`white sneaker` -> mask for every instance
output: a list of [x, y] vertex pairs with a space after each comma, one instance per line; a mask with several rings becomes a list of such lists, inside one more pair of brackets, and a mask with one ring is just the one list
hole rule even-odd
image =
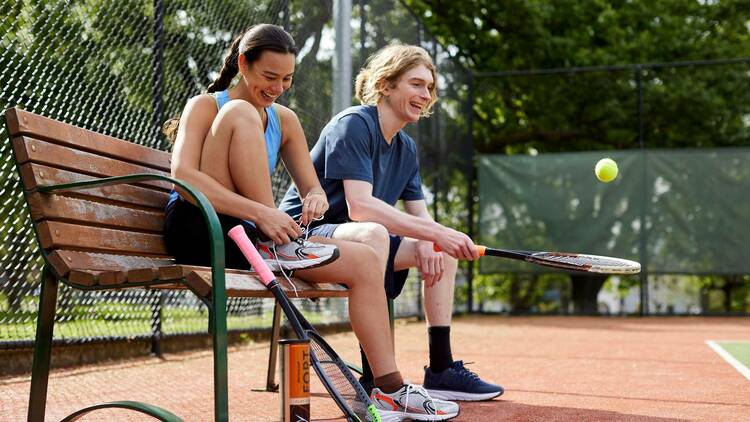
[[377, 388], [373, 388], [371, 395], [371, 400], [381, 416], [382, 421], [394, 422], [406, 419], [421, 421], [441, 421], [455, 418], [459, 413], [459, 405], [454, 402], [431, 398], [423, 387], [413, 384], [405, 384], [402, 388], [393, 393], [386, 393]]
[[256, 243], [256, 247], [261, 256], [268, 265], [272, 271], [287, 271], [313, 268], [327, 264], [338, 258], [339, 254], [338, 248], [334, 245], [328, 244], [315, 243], [299, 238], [288, 243], [281, 245], [277, 245], [271, 240]]

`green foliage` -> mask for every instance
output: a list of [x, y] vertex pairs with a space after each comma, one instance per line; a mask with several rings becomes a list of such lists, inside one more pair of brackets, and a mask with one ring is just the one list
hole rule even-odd
[[[455, 46], [455, 55], [475, 72], [538, 69], [750, 57], [750, 35], [747, 25], [750, 9], [744, 0], [712, 2], [638, 1], [535, 1], [529, 0], [448, 2], [437, 0], [404, 0], [422, 16], [426, 24], [444, 44]], [[488, 153], [524, 153], [531, 149], [542, 151], [559, 151], [632, 148], [638, 146], [636, 118], [636, 75], [631, 71], [569, 75], [519, 76], [477, 80], [475, 111], [475, 137], [477, 150]], [[656, 147], [681, 146], [746, 145], [750, 137], [745, 117], [750, 111], [747, 64], [698, 68], [645, 70], [641, 73], [644, 89], [644, 128], [647, 145]]]
[[[476, 151], [480, 153], [503, 154], [623, 149], [639, 147], [638, 103], [637, 86], [642, 83], [642, 109], [643, 139], [647, 147], [745, 146], [750, 144], [750, 114], [749, 67], [747, 63], [697, 67], [629, 69], [603, 72], [487, 77], [481, 73], [493, 72], [720, 59], [750, 57], [750, 7], [745, 0], [676, 2], [672, 0], [638, 1], [561, 1], [527, 0], [446, 2], [442, 0], [404, 0], [424, 21], [425, 25], [459, 62], [478, 75], [474, 77], [473, 132]], [[724, 292], [716, 293], [711, 309], [741, 309], [745, 298], [738, 289], [729, 300]], [[710, 217], [702, 204], [685, 204], [684, 210], [702, 208], [702, 214], [686, 213], [697, 226]], [[458, 93], [455, 98], [465, 97], [465, 84], [450, 86]], [[623, 283], [620, 287], [624, 295], [630, 286]]]

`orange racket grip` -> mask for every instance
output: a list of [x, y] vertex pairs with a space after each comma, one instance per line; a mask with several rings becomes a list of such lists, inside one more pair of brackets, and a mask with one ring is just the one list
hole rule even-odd
[[[486, 247], [481, 245], [475, 245], [475, 248], [480, 256], [485, 256], [486, 251]], [[433, 243], [433, 248], [435, 252], [440, 252], [442, 251], [440, 247], [437, 244]]]

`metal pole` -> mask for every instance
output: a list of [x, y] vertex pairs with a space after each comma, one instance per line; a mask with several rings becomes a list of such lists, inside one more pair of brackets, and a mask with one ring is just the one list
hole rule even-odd
[[[474, 238], [474, 183], [475, 173], [474, 162], [473, 118], [474, 88], [474, 80], [473, 73], [469, 70], [467, 85], [468, 92], [467, 105], [467, 134], [468, 146], [467, 169], [467, 197], [466, 201], [468, 213], [467, 214], [467, 233], [469, 237]], [[468, 289], [467, 296], [467, 309], [468, 313], [473, 313], [473, 281], [474, 261], [468, 261], [466, 276]]]
[[164, 6], [162, 0], [154, 0], [154, 23], [153, 30], [154, 42], [153, 46], [152, 79], [153, 86], [152, 95], [152, 102], [153, 116], [152, 127], [154, 137], [151, 145], [160, 145], [162, 149], [166, 149], [168, 145], [168, 141], [164, 138], [159, 142], [161, 126], [164, 120], [163, 114], [163, 101], [162, 97], [163, 89], [163, 61], [164, 51], [163, 28]]
[[[153, 128], [154, 144], [161, 144], [161, 149], [166, 149], [168, 142], [163, 137], [161, 142], [157, 142], [160, 136], [160, 132], [161, 126], [164, 120], [163, 111], [163, 61], [164, 51], [163, 28], [164, 5], [162, 0], [154, 0], [154, 25], [153, 29], [154, 43], [153, 49], [154, 53], [152, 66], [153, 70], [153, 95], [152, 99], [153, 115]], [[163, 292], [159, 291], [157, 294], [159, 299], [152, 304], [151, 339], [151, 352], [157, 356], [162, 356], [161, 346], [162, 330], [162, 308], [164, 301]]]
[[364, 68], [366, 59], [366, 52], [365, 48], [367, 32], [366, 33], [367, 14], [365, 6], [367, 0], [359, 0], [360, 20], [360, 29], [359, 66], [360, 68]]
[[291, 30], [290, 29], [290, 7], [289, 0], [283, 0], [282, 11], [283, 9], [283, 28], [287, 31]]
[[638, 136], [638, 141], [641, 152], [643, 185], [642, 186], [642, 200], [640, 220], [639, 251], [639, 259], [642, 266], [642, 270], [640, 274], [640, 315], [645, 316], [649, 314], [648, 276], [647, 231], [646, 221], [648, 201], [647, 156], [645, 146], [645, 139], [643, 119], [643, 85], [642, 76], [643, 68], [637, 65], [635, 69], [636, 91], [636, 113]]
[[351, 49], [351, 20], [352, 4], [351, 0], [334, 0], [333, 5], [333, 14], [335, 37], [335, 53], [332, 60], [333, 70], [333, 85], [332, 114], [336, 114], [351, 105], [352, 89]]
[[154, 290], [152, 306], [151, 325], [151, 353], [158, 357], [162, 357], [161, 341], [163, 337], [162, 323], [163, 315], [163, 309], [165, 301], [166, 292], [162, 290]]
[[[432, 118], [430, 121], [432, 125], [431, 129], [433, 146], [437, 153], [433, 156], [435, 163], [435, 171], [433, 175], [433, 216], [434, 220], [439, 222], [439, 205], [441, 181], [442, 172], [441, 171], [441, 162], [440, 158], [443, 153], [440, 132], [439, 118], [440, 114], [439, 108], [436, 103], [434, 107]], [[435, 64], [437, 72], [435, 73], [439, 74], [437, 46], [437, 42], [432, 38], [432, 54]]]

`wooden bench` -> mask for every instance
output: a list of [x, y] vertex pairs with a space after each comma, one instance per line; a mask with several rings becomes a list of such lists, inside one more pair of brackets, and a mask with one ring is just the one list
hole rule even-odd
[[[73, 126], [15, 108], [5, 111], [6, 123], [13, 146], [14, 156], [38, 243], [45, 263], [42, 277], [28, 416], [29, 421], [44, 421], [55, 309], [59, 282], [84, 290], [107, 290], [129, 288], [189, 289], [205, 303], [209, 310], [209, 331], [213, 339], [215, 420], [228, 420], [227, 375], [227, 330], [226, 313], [227, 297], [273, 297], [250, 271], [225, 270], [223, 237], [216, 214], [205, 196], [185, 183], [170, 177], [170, 154]], [[173, 184], [178, 185], [192, 196], [202, 210], [211, 232], [212, 267], [177, 265], [167, 251], [162, 234], [165, 204]], [[181, 419], [168, 411], [148, 404], [129, 401], [120, 401], [89, 406], [74, 413], [63, 420], [73, 420], [91, 411], [106, 407], [128, 408], [168, 421]], [[347, 297], [346, 289], [337, 284], [310, 284], [294, 279], [299, 297]], [[273, 387], [280, 314], [278, 306], [274, 313], [267, 388]], [[278, 280], [286, 289], [291, 287], [285, 279]]]

